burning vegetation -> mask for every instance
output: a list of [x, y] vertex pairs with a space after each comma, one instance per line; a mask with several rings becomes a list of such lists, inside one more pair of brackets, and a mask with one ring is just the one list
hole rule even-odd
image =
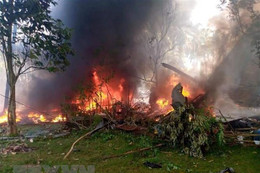
[[[109, 83], [111, 76], [103, 76], [103, 77], [98, 75], [97, 71], [94, 70], [89, 81], [81, 86], [83, 88], [79, 88], [79, 93], [73, 99], [70, 103], [77, 105], [78, 109], [84, 112], [89, 112], [93, 111], [98, 110], [99, 106], [105, 109], [111, 108], [113, 104], [124, 99], [125, 90], [124, 87], [125, 79], [122, 78], [116, 83], [111, 86]], [[127, 100], [130, 103], [132, 99], [132, 93], [129, 93]]]

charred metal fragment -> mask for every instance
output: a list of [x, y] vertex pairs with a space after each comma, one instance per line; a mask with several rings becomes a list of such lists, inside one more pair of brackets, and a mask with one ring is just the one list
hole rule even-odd
[[[165, 63], [162, 63], [162, 66], [173, 71], [178, 74], [185, 79], [190, 82], [191, 82], [201, 85], [201, 83], [200, 83], [194, 79], [194, 78], [178, 69], [175, 67]], [[205, 92], [204, 94], [199, 94], [197, 97], [193, 98], [194, 99], [188, 102], [193, 105], [195, 107], [199, 107], [202, 103], [203, 101], [207, 99], [208, 93], [207, 87], [203, 86], [205, 87], [201, 87], [204, 88]], [[185, 98], [182, 94], [181, 95]], [[173, 93], [173, 91], [171, 92]], [[173, 94], [172, 95], [173, 98]], [[174, 103], [173, 101], [172, 103]]]
[[179, 84], [178, 84], [173, 88], [171, 98], [172, 96], [172, 106], [175, 110], [180, 109], [178, 108], [184, 106], [186, 102], [186, 98], [183, 96], [182, 92], [183, 88], [180, 82]]
[[162, 66], [175, 72], [180, 75], [184, 78], [189, 80], [190, 81], [197, 83], [197, 82], [194, 78], [178, 69], [177, 68], [165, 63], [162, 63]]

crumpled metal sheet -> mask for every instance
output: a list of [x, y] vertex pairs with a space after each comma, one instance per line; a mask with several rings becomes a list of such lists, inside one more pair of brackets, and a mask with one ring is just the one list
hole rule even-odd
[[176, 110], [180, 107], [184, 106], [185, 104], [186, 99], [185, 98], [182, 93], [183, 88], [180, 82], [179, 84], [178, 84], [173, 88], [171, 98], [172, 96], [172, 107]]

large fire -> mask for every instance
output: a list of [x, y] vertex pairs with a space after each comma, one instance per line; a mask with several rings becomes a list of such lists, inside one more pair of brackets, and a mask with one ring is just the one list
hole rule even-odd
[[[99, 108], [99, 106], [102, 106], [102, 108], [110, 108], [115, 102], [124, 100], [123, 99], [123, 95], [124, 89], [123, 85], [125, 81], [124, 79], [121, 79], [117, 87], [112, 87], [103, 81], [102, 80], [98, 75], [96, 71], [94, 71], [93, 74], [93, 80], [96, 90], [89, 100], [85, 102], [84, 101], [83, 105], [79, 99], [74, 99], [76, 100], [72, 102], [77, 105], [80, 110], [87, 111], [85, 112], [95, 110]], [[57, 116], [47, 115], [46, 115], [39, 113], [32, 112], [22, 116], [20, 114], [18, 110], [17, 115], [17, 120], [15, 121], [20, 122], [22, 118], [20, 117], [23, 117], [23, 119], [27, 119], [31, 122], [36, 123], [34, 124], [49, 122], [55, 123], [60, 122], [64, 122], [67, 120], [63, 115], [59, 113], [55, 113], [56, 115]], [[8, 121], [8, 113], [6, 110], [5, 113], [1, 116], [0, 117], [0, 124], [9, 122]], [[132, 93], [129, 93], [128, 100], [132, 100]]]
[[[111, 107], [115, 102], [119, 101], [123, 101], [123, 95], [124, 89], [123, 84], [124, 86], [125, 81], [122, 77], [122, 80], [121, 78], [118, 85], [113, 87], [108, 84], [107, 82], [103, 81], [96, 71], [92, 72], [93, 77], [92, 77], [95, 88], [95, 92], [93, 93], [89, 99], [85, 100], [85, 102], [81, 103], [80, 99], [76, 98], [72, 103], [78, 105], [78, 108], [83, 111], [88, 111], [97, 110], [100, 106], [105, 109], [106, 108], [111, 108]], [[128, 97], [128, 101], [132, 100], [132, 93], [129, 93]]]
[[[111, 108], [113, 104], [119, 101], [128, 102], [128, 104], [132, 104], [133, 96], [132, 92], [125, 92], [129, 91], [123, 87], [126, 81], [122, 78], [111, 84], [108, 82], [106, 82], [102, 77], [101, 78], [95, 70], [92, 74], [92, 79], [95, 89], [87, 99], [81, 100], [79, 96], [75, 97], [71, 103], [77, 106], [78, 109], [84, 112], [89, 112], [94, 111], [98, 112], [103, 110], [100, 109], [107, 109]], [[20, 120], [26, 119], [36, 124], [50, 122], [54, 123], [61, 122], [65, 122], [67, 119], [55, 109], [55, 113], [49, 114], [38, 113], [32, 112], [22, 116], [21, 113], [17, 112], [17, 122], [24, 122]], [[174, 110], [171, 105], [172, 102], [171, 97], [171, 92], [174, 86], [180, 82], [180, 79], [174, 75], [170, 79], [165, 85], [167, 86], [167, 91], [169, 90], [167, 97], [161, 97], [155, 101], [158, 106], [158, 109], [166, 112]], [[182, 83], [183, 87], [182, 94], [189, 99], [193, 98], [199, 93], [194, 93], [192, 88], [186, 83]], [[8, 122], [7, 115], [8, 117], [8, 112], [6, 111], [0, 118], [0, 124]], [[128, 94], [126, 98], [126, 93]], [[89, 91], [84, 91], [87, 92]]]
[[[27, 115], [21, 116], [20, 112], [19, 114], [18, 112], [17, 115], [16, 122], [20, 122], [22, 121], [22, 117], [25, 119], [26, 118], [27, 118], [31, 121], [36, 124], [40, 123], [49, 122], [55, 123], [60, 122], [65, 122], [66, 120], [66, 118], [60, 114], [56, 116], [52, 116], [50, 117], [46, 115], [36, 113], [32, 112], [28, 114]], [[3, 124], [8, 122], [8, 112], [7, 109], [1, 117], [0, 115], [0, 124]]]

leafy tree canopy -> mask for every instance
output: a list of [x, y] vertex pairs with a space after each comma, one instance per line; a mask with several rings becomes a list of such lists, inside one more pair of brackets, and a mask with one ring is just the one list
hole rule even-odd
[[[50, 8], [51, 5], [56, 5], [57, 3], [53, 0], [4, 0], [0, 2], [0, 42], [2, 46], [1, 50], [4, 54], [6, 58], [9, 54], [13, 59], [13, 65], [16, 70], [16, 76], [39, 69], [45, 69], [51, 72], [55, 72], [63, 69], [70, 64], [66, 57], [70, 54], [74, 54], [71, 48], [71, 43], [69, 42], [71, 35], [71, 30], [65, 27], [61, 20], [52, 18]], [[12, 36], [12, 44], [16, 44], [21, 51], [13, 52], [8, 45], [8, 37]], [[9, 30], [11, 26], [13, 26], [13, 30]]]

